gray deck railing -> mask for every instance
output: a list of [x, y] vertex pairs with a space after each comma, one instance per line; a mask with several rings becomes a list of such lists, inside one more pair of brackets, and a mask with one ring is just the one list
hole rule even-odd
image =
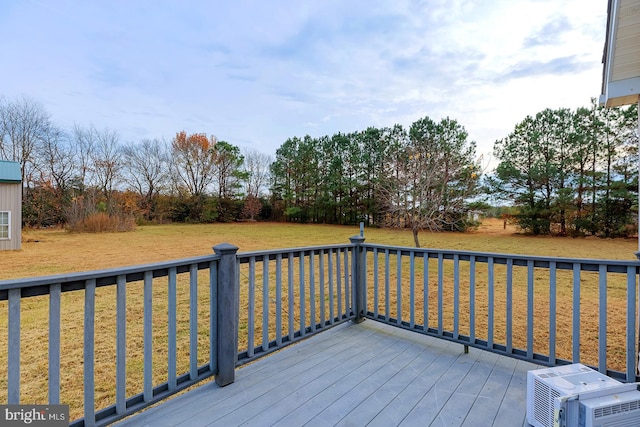
[[[54, 404], [82, 401], [83, 417], [75, 420], [72, 425], [102, 425], [124, 417], [217, 373], [217, 335], [210, 333], [207, 347], [198, 343], [198, 325], [204, 318], [197, 313], [203, 296], [209, 302], [207, 331], [216, 329], [219, 255], [213, 255], [155, 264], [74, 274], [0, 281], [0, 302], [7, 305], [7, 332], [5, 345], [7, 357], [6, 404], [21, 404], [21, 388], [27, 383], [21, 375], [36, 359], [48, 360], [46, 372], [29, 372], [28, 377], [37, 384], [46, 383], [47, 402], [33, 402], [33, 396], [26, 403]], [[177, 305], [188, 304], [188, 332], [181, 343], [188, 346], [188, 360], [181, 360], [177, 330], [181, 323]], [[154, 324], [160, 316], [164, 318], [166, 360], [153, 360], [158, 348], [154, 343]], [[96, 400], [105, 400], [95, 392], [105, 387], [105, 375], [113, 379], [112, 402], [96, 410]], [[29, 325], [30, 311], [47, 307], [49, 312], [47, 325]], [[132, 364], [142, 365], [142, 377], [136, 385], [127, 374]], [[61, 349], [61, 338], [65, 338], [68, 346], [83, 349], [80, 358], [70, 357], [70, 348]], [[68, 378], [63, 381], [63, 363], [80, 381]], [[82, 323], [80, 337], [70, 331], [79, 319]], [[142, 340], [142, 354], [132, 355], [129, 347], [138, 346]], [[79, 390], [70, 390], [65, 386], [71, 381], [82, 385]], [[96, 336], [96, 330], [102, 330], [112, 328], [105, 338]], [[28, 337], [28, 330], [48, 328], [44, 331]], [[162, 299], [163, 312], [158, 313], [158, 290]], [[114, 339], [115, 345], [98, 345], [106, 339]], [[157, 381], [158, 364], [165, 373], [161, 379]], [[96, 373], [96, 364], [101, 362], [100, 373]], [[105, 363], [105, 359], [114, 359], [115, 363]], [[113, 351], [114, 346], [116, 354], [97, 354]], [[205, 270], [208, 274], [199, 276], [200, 270]], [[49, 336], [43, 343], [40, 335]], [[24, 299], [38, 300], [32, 304]], [[111, 368], [111, 372], [104, 372], [105, 367]], [[27, 349], [26, 360], [21, 357]], [[188, 299], [180, 297], [184, 292]], [[39, 373], [41, 378], [32, 378]]]
[[638, 359], [638, 278], [640, 263], [635, 261], [559, 258], [431, 249], [401, 248], [381, 245], [361, 244], [362, 281], [364, 304], [367, 318], [504, 355], [548, 366], [580, 362], [593, 367], [601, 372], [626, 382], [640, 381], [635, 364]]
[[[50, 404], [71, 403], [75, 426], [105, 425], [120, 419], [214, 375], [217, 383], [224, 386], [234, 381], [234, 371], [237, 366], [353, 318], [351, 307], [352, 284], [350, 280], [353, 248], [350, 244], [264, 251], [236, 254], [237, 248], [227, 243], [214, 247], [215, 255], [147, 265], [64, 275], [0, 281], [0, 314], [5, 303], [7, 332], [5, 342], [0, 334], [0, 345], [6, 349], [6, 382], [0, 369], [0, 390], [5, 387], [8, 404], [21, 404], [21, 391], [26, 384], [31, 389], [44, 385], [48, 393], [37, 395]], [[48, 309], [48, 324], [30, 324], [30, 310]], [[35, 359], [47, 359], [46, 371], [32, 370], [29, 362]], [[74, 357], [61, 345], [66, 336], [66, 346], [82, 349], [80, 357]], [[80, 322], [82, 339], [67, 331]], [[40, 336], [47, 336], [46, 345], [42, 345]], [[142, 342], [142, 351], [137, 353], [132, 347], [139, 347]], [[115, 363], [107, 362], [114, 355]], [[31, 394], [27, 402], [34, 403]], [[27, 332], [35, 330], [35, 337]]]
[[[350, 244], [236, 253], [237, 248], [227, 244], [216, 246], [214, 255], [142, 266], [40, 278], [0, 281], [0, 320], [6, 311], [7, 335], [0, 335], [0, 345], [7, 345], [7, 379], [4, 383], [0, 367], [0, 390], [6, 387], [7, 404], [20, 404], [22, 385], [37, 388], [46, 383], [47, 394], [39, 396], [51, 404], [83, 401], [73, 425], [101, 425], [113, 422], [213, 375], [220, 386], [233, 382], [235, 367], [343, 322], [370, 319], [512, 357], [548, 365], [581, 362], [624, 381], [638, 381], [636, 366], [638, 331], [638, 277], [640, 265], [637, 261], [588, 260], [397, 247], [366, 244], [362, 236], [353, 236]], [[36, 353], [42, 336], [48, 337], [44, 356], [48, 361], [44, 378], [33, 378], [31, 363], [42, 356]], [[48, 324], [31, 325], [31, 310], [38, 310], [48, 306]], [[79, 359], [66, 352], [75, 346], [83, 348]], [[74, 332], [81, 321], [82, 345]]]
[[354, 284], [351, 280], [353, 265], [353, 245], [339, 245], [250, 252], [238, 254], [237, 260], [240, 271], [240, 293], [246, 300], [241, 305], [244, 309], [240, 310], [240, 325], [246, 325], [246, 329], [239, 332], [241, 348], [238, 364], [242, 364], [301, 339], [353, 318], [352, 297]]

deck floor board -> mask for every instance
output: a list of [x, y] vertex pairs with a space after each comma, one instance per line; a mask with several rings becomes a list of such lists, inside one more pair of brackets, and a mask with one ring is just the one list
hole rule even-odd
[[347, 323], [318, 334], [238, 369], [234, 383], [222, 388], [210, 382], [120, 422], [119, 427], [140, 426], [309, 426], [391, 426], [395, 425], [470, 426], [526, 426], [526, 372], [539, 366], [472, 348], [466, 355], [461, 345], [411, 332], [369, 320], [360, 324]]

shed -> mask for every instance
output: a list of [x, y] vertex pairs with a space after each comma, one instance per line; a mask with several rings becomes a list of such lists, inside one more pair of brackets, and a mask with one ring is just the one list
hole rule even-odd
[[16, 162], [0, 160], [0, 250], [16, 250], [21, 249], [21, 232], [22, 210], [22, 185], [20, 165]]

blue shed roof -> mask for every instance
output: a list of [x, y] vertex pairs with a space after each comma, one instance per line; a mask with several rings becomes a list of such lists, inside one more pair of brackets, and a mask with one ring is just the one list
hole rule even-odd
[[0, 160], [0, 182], [8, 183], [21, 183], [21, 175], [20, 164], [16, 162], [10, 161]]

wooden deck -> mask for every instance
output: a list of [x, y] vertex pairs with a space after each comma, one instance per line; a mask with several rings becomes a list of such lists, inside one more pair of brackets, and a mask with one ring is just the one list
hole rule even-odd
[[272, 426], [396, 426], [526, 426], [526, 372], [539, 366], [472, 348], [466, 355], [462, 346], [368, 320], [360, 324], [346, 323], [237, 369], [235, 383], [222, 388], [210, 382], [120, 422], [118, 426]]

